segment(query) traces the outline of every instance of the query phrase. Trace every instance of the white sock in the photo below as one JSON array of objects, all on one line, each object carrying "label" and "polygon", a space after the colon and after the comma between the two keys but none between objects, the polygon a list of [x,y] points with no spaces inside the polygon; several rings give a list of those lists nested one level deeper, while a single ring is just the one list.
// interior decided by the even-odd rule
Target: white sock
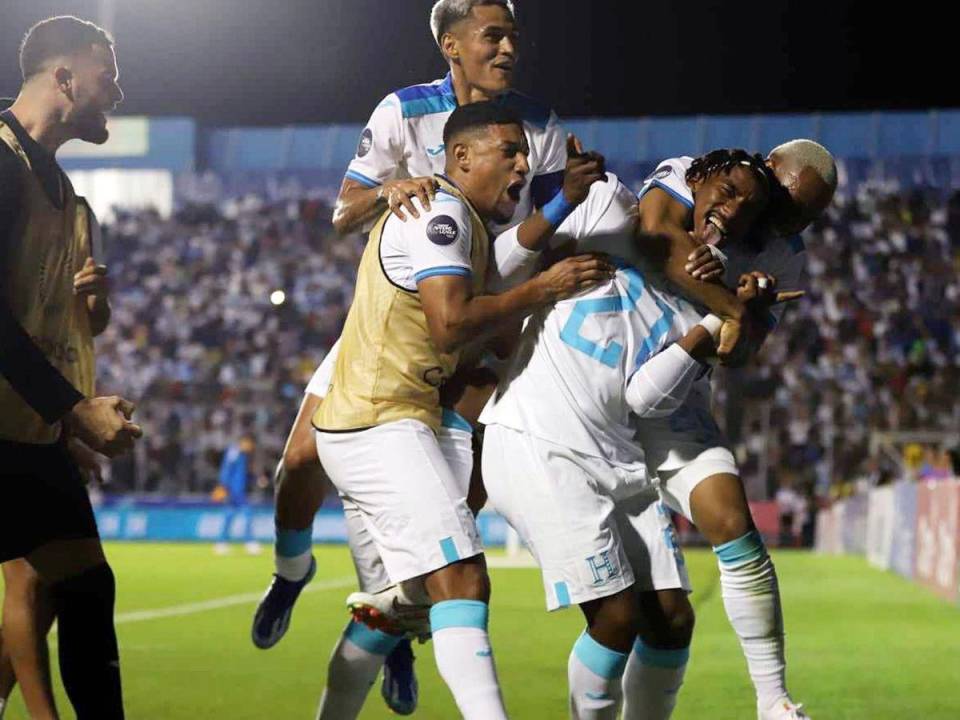
[{"label": "white sock", "polygon": [[370,689],[375,682],[386,657],[400,640],[400,636],[389,635],[378,630],[372,630],[359,623],[351,621],[342,635],[330,659],[326,684],[317,714],[317,720],[350,720],[358,716]]},{"label": "white sock", "polygon": [[766,707],[786,695],[783,619],[776,572],[759,533],[752,531],[742,537],[714,548],[719,561],[722,596],[727,615],[738,636],[757,695],[758,705]]},{"label": "white sock", "polygon": [[570,717],[574,720],[615,720],[622,699],[621,680],[627,660],[627,655],[609,648],[595,641],[585,630],[574,644],[568,660],[569,705]]},{"label": "white sock", "polygon": [[4,719],[3,718],[7,700],[3,698],[0,698],[0,720]]},{"label": "white sock", "polygon": [[679,690],[682,684],[689,657],[689,648],[666,650],[654,648],[637,639],[629,658],[623,678],[624,706],[622,720],[667,720],[671,715],[676,704]]},{"label": "white sock", "polygon": [[274,549],[274,555],[276,571],[279,576],[290,581],[298,581],[303,579],[309,571],[312,555],[312,528],[300,530],[288,530],[277,527]]},{"label": "white sock", "polygon": [[507,716],[501,695],[487,629],[489,608],[485,602],[466,600],[450,600],[437,603],[431,608],[430,616],[436,664],[439,672],[452,693],[462,716],[466,720],[506,720]]}]

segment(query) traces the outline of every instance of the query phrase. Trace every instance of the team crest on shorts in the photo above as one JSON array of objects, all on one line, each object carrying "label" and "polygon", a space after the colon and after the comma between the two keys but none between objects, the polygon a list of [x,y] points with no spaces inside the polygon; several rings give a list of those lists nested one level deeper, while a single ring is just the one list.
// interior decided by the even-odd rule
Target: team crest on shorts
[{"label": "team crest on shorts", "polygon": [[594,585],[601,585],[621,575],[620,570],[617,566],[616,562],[611,558],[609,550],[603,550],[599,554],[585,558],[586,562],[592,574]]},{"label": "team crest on shorts", "polygon": [[439,215],[431,220],[427,227],[426,233],[429,240],[435,244],[443,246],[449,245],[455,242],[459,235],[459,228],[457,223],[452,217],[445,215]]},{"label": "team crest on shorts", "polygon": [[373,134],[371,128],[365,128],[362,133],[359,141],[356,154],[359,159],[367,155],[372,147],[373,141]]}]

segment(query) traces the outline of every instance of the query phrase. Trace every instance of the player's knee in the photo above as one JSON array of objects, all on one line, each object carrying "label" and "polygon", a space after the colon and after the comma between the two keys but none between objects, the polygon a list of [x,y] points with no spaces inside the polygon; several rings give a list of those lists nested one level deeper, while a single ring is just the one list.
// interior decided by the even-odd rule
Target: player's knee
[{"label": "player's knee", "polygon": [[640,610],[632,591],[627,590],[615,595],[597,601],[593,612],[587,612],[588,622],[592,630],[605,637],[612,638],[619,638],[634,637],[640,616]]},{"label": "player's knee", "polygon": [[713,546],[717,546],[741,538],[753,529],[753,522],[750,513],[737,510],[725,513],[713,522],[709,540]]},{"label": "player's knee", "polygon": [[447,566],[433,573],[425,579],[425,586],[431,599],[435,603],[448,600],[462,599],[479,601],[489,603],[491,591],[491,586],[484,561],[471,558]]},{"label": "player's knee", "polygon": [[304,441],[290,444],[285,450],[283,456],[283,462],[285,471],[287,475],[313,470],[320,467],[320,463],[317,454],[316,447],[313,443],[311,437]]},{"label": "player's knee", "polygon": [[641,620],[639,624],[639,634],[645,643],[658,648],[683,648],[690,644],[695,624],[695,612],[686,593],[680,589],[642,594],[640,602],[641,610]]}]

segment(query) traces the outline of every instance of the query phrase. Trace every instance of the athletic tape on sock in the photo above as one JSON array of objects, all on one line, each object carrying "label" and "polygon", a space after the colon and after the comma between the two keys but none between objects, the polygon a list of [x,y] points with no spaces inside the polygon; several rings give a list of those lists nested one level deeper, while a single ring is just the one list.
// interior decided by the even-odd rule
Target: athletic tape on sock
[{"label": "athletic tape on sock", "polygon": [[488,625],[489,609],[488,605],[482,601],[464,600],[450,600],[437,603],[430,609],[430,616],[431,628],[434,633],[449,628],[468,627],[486,630]]},{"label": "athletic tape on sock", "polygon": [[753,530],[738,538],[713,548],[718,560],[725,565],[735,565],[760,559],[766,554],[766,549],[762,538],[757,531]]},{"label": "athletic tape on sock", "polygon": [[389,655],[396,646],[402,640],[402,636],[391,635],[378,630],[371,629],[359,622],[351,621],[344,632],[344,637],[354,644],[372,654],[385,656]]},{"label": "athletic tape on sock", "polygon": [[277,554],[283,557],[296,557],[310,550],[312,543],[312,528],[297,530],[291,530],[276,528],[276,541],[275,545]]},{"label": "athletic tape on sock", "polygon": [[682,667],[688,663],[690,654],[689,646],[678,649],[660,649],[647,645],[638,638],[635,642],[633,649],[642,663],[649,666],[674,669]]},{"label": "athletic tape on sock", "polygon": [[574,654],[590,671],[599,676],[610,679],[622,676],[628,659],[628,655],[609,648],[599,643],[590,636],[585,630],[574,644]]}]

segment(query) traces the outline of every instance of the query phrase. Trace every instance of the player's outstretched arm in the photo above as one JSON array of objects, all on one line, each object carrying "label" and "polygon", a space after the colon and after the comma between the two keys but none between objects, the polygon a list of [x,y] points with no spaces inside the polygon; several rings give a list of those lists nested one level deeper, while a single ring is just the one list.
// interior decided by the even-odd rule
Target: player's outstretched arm
[{"label": "player's outstretched arm", "polygon": [[418,289],[431,337],[438,350],[445,353],[456,352],[468,344],[491,337],[540,308],[611,279],[615,270],[605,257],[595,254],[585,254],[566,258],[533,278],[501,294],[473,296],[471,279],[457,275],[443,275],[426,278],[418,283]]},{"label": "player's outstretched arm", "polygon": [[430,201],[435,197],[436,183],[432,176],[387,181],[376,187],[368,187],[348,178],[344,179],[334,208],[333,223],[335,230],[342,235],[357,231],[367,222],[389,208],[400,220],[406,220],[408,215],[419,219],[419,212],[412,201],[415,196],[419,198],[425,210],[430,210]]}]

